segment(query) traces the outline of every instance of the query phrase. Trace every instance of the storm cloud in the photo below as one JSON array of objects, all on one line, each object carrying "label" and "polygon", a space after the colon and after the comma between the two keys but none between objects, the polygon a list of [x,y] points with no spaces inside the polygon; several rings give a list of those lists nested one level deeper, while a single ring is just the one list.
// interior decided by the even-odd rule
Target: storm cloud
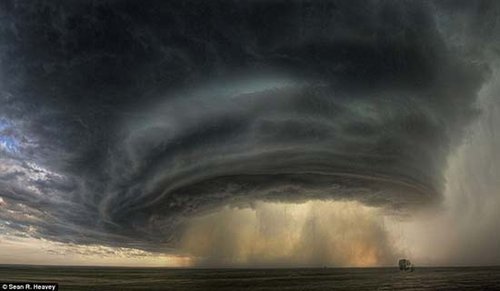
[{"label": "storm cloud", "polygon": [[[485,35],[473,33],[485,28],[470,11],[481,11],[491,4],[473,5],[416,1],[243,1],[99,1],[2,1],[0,9],[0,220],[0,231],[18,233],[61,242],[137,248],[150,251],[175,252],[184,220],[228,205],[251,206],[254,201],[293,202],[313,200],[352,200],[399,214],[441,202],[447,157],[461,143],[466,127],[479,115],[475,99],[490,70],[483,50],[470,43],[485,45],[490,42]],[[475,25],[470,31],[458,31],[451,17],[463,11],[460,15]]]}]

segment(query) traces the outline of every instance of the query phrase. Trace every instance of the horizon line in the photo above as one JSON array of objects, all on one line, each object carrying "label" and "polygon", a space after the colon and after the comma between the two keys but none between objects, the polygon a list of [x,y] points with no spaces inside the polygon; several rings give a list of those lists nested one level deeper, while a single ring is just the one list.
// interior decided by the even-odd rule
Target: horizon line
[{"label": "horizon line", "polygon": [[[236,270],[249,269],[375,269],[394,268],[398,268],[398,265],[384,266],[370,266],[366,267],[352,266],[222,266],[218,267],[212,266],[192,266],[188,267],[184,266],[141,266],[119,265],[67,265],[45,264],[6,264],[0,263],[0,268],[5,267],[49,267],[90,268],[126,268],[149,269],[226,269],[232,269]],[[483,268],[487,267],[491,268],[500,267],[500,265],[491,264],[491,265],[486,264],[484,265],[435,265],[437,266],[429,265],[418,265],[414,268]]]}]

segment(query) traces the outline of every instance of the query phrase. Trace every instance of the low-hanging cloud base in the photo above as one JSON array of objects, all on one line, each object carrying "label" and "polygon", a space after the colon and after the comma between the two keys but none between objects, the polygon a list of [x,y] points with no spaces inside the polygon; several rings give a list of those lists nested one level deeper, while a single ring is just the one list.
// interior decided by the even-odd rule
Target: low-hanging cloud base
[{"label": "low-hanging cloud base", "polygon": [[[257,201],[298,203],[313,200],[342,200],[380,209],[385,214],[407,215],[415,210],[437,205],[442,201],[448,157],[462,142],[466,128],[480,115],[476,101],[479,90],[491,76],[491,59],[496,57],[492,13],[478,21],[481,11],[499,11],[492,0],[476,4],[416,1],[382,2],[378,1],[254,2],[177,2],[149,1],[142,3],[127,1],[79,2],[7,1],[1,2],[0,105],[0,231],[6,235],[22,235],[64,243],[138,249],[149,252],[182,253],[188,222],[194,217],[219,210],[226,205],[251,205]],[[380,243],[373,247],[383,253],[377,261],[393,257],[391,247]],[[454,15],[471,25],[470,31],[458,30]],[[377,223],[366,228],[367,241]],[[309,258],[292,258],[291,265]],[[350,260],[334,257],[342,264]],[[351,218],[334,218],[345,223]],[[192,253],[200,251],[190,246]]]}]

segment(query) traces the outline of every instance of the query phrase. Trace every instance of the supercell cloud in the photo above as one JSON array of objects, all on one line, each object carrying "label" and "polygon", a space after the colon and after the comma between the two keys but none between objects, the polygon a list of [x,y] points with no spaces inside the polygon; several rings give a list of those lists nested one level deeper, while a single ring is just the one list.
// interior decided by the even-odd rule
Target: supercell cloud
[{"label": "supercell cloud", "polygon": [[196,215],[209,212],[226,205],[250,205],[257,201],[299,202],[314,199],[355,201],[399,214],[441,202],[447,157],[462,141],[465,128],[480,114],[475,105],[478,91],[490,73],[479,47],[471,47],[469,38],[456,33],[450,15],[462,11],[464,5],[415,1],[270,1],[193,1],[1,1],[0,12],[0,231],[62,242],[138,248],[150,251],[174,252],[184,220]]}]

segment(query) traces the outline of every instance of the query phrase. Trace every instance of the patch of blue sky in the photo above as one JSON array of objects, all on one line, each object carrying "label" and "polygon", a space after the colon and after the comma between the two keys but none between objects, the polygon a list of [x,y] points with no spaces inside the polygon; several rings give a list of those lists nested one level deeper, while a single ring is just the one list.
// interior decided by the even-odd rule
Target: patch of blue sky
[{"label": "patch of blue sky", "polygon": [[0,149],[12,154],[17,153],[19,153],[20,149],[20,143],[17,139],[10,136],[1,135],[0,133]]}]

